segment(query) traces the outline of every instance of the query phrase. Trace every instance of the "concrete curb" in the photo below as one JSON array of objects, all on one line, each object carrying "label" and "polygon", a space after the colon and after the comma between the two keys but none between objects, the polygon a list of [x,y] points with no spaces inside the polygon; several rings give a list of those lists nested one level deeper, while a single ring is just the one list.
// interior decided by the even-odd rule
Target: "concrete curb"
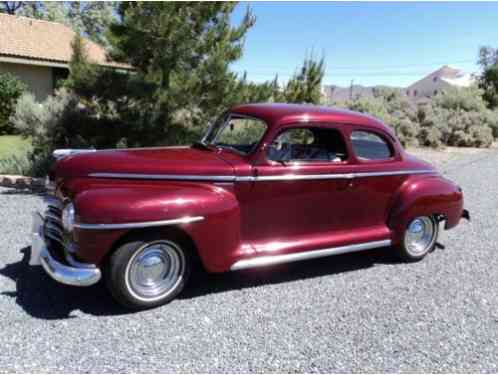
[{"label": "concrete curb", "polygon": [[28,189],[37,190],[44,189],[44,179],[15,175],[0,175],[0,186],[5,187],[19,189]]}]

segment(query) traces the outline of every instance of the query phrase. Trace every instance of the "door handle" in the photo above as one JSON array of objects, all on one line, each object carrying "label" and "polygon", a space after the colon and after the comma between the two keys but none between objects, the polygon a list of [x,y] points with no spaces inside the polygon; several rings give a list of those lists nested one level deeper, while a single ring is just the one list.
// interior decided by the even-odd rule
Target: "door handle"
[{"label": "door handle", "polygon": [[354,173],[349,173],[344,175],[346,182],[346,188],[353,188],[354,186],[354,180],[355,176]]}]

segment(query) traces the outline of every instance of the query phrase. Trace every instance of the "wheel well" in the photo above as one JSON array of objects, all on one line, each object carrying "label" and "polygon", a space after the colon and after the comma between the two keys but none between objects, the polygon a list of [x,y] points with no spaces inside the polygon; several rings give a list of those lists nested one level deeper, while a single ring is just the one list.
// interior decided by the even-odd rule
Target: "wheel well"
[{"label": "wheel well", "polygon": [[162,227],[138,228],[129,231],[122,235],[119,239],[115,241],[110,250],[106,255],[102,263],[106,264],[111,256],[116,250],[118,248],[125,243],[135,240],[141,239],[145,236],[150,235],[156,235],[159,233],[166,239],[171,240],[179,244],[182,248],[189,252],[195,263],[202,264],[196,244],[190,236],[182,229],[176,226],[164,226]]}]

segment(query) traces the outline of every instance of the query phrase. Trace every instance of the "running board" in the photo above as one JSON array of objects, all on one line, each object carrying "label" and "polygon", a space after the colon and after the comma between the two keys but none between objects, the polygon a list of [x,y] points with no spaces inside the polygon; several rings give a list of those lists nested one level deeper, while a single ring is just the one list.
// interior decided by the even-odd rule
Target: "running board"
[{"label": "running board", "polygon": [[391,240],[379,240],[381,241],[376,241],[337,247],[318,250],[313,250],[304,252],[275,255],[267,255],[246,259],[240,260],[234,263],[230,268],[231,271],[267,266],[300,261],[310,259],[342,254],[377,248],[391,246]]}]

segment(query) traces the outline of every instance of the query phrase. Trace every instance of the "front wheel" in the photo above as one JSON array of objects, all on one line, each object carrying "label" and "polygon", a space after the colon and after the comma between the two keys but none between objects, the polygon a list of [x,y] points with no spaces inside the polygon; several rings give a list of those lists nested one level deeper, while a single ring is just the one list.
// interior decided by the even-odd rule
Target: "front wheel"
[{"label": "front wheel", "polygon": [[409,222],[405,230],[401,243],[398,248],[398,254],[403,260],[412,261],[417,261],[422,259],[435,248],[439,230],[439,224],[433,216],[418,216]]},{"label": "front wheel", "polygon": [[179,244],[165,239],[150,238],[145,240],[131,241],[120,246],[112,255],[109,262],[106,279],[107,286],[113,296],[120,304],[133,309],[143,309],[158,306],[169,302],[173,299],[184,289],[190,274],[191,265],[189,254],[181,248]]}]

